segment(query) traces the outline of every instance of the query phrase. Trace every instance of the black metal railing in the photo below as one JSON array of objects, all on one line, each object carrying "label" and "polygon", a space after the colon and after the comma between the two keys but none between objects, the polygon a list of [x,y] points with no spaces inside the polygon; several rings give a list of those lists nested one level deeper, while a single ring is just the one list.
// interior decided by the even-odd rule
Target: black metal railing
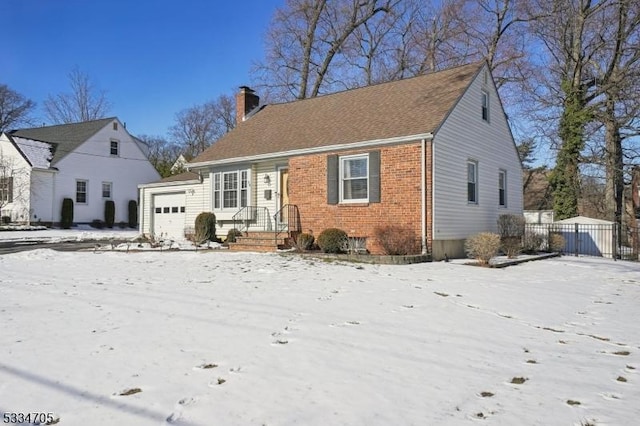
[{"label": "black metal railing", "polygon": [[539,250],[560,251],[565,254],[574,255],[595,256],[638,261],[640,253],[640,236],[637,228],[632,228],[615,224],[576,224],[549,223],[545,224],[527,224],[525,228],[525,241],[532,241],[537,235],[540,244]]},{"label": "black metal railing", "polygon": [[264,231],[272,229],[271,218],[267,207],[246,206],[237,212],[232,218],[234,228],[241,232],[247,232],[251,229],[259,231]]},{"label": "black metal railing", "polygon": [[274,238],[277,244],[278,237],[284,232],[287,232],[289,236],[296,235],[301,232],[301,224],[299,210],[296,204],[285,204],[273,217],[276,226],[275,227]]}]

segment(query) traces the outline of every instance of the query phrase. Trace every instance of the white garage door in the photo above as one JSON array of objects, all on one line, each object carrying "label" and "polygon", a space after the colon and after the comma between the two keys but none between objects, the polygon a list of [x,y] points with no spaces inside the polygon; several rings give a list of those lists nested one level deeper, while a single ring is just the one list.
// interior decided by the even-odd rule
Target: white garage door
[{"label": "white garage door", "polygon": [[176,239],[183,239],[185,227],[185,192],[178,192],[180,193],[160,194],[153,195],[153,232],[156,237],[168,237]]}]

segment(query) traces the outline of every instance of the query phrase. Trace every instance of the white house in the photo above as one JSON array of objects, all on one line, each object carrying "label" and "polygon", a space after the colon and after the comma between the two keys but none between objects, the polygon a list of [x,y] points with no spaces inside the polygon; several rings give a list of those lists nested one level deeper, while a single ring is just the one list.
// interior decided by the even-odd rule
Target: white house
[{"label": "white house", "polygon": [[56,224],[60,222],[62,201],[65,197],[74,200],[74,223],[89,223],[95,220],[104,220],[105,201],[113,200],[115,204],[115,222],[128,222],[128,204],[130,200],[138,200],[137,185],[156,181],[161,177],[148,160],[144,143],[131,135],[116,117],[85,122],[16,130],[0,134],[0,200],[1,215],[16,222],[31,223]]},{"label": "white house", "polygon": [[256,249],[264,249],[267,242],[276,247],[280,235],[293,236],[302,231],[317,234],[328,228],[342,228],[354,242],[363,243],[371,253],[381,253],[384,249],[375,229],[387,227],[400,227],[435,258],[464,256],[464,240],[477,232],[496,230],[498,216],[505,213],[522,214],[522,165],[488,65],[479,62],[403,80],[384,83],[298,101],[259,107],[259,99],[250,88],[242,87],[237,96],[237,126],[186,166],[192,174],[141,187],[141,232],[145,234],[166,234],[181,238],[201,211],[215,212],[221,236],[233,227],[247,234],[243,244],[255,237]]}]

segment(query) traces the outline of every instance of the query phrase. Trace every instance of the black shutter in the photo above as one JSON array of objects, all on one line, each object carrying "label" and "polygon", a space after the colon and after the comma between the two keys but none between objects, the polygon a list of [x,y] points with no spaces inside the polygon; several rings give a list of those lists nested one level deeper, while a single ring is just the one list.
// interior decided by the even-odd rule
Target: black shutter
[{"label": "black shutter", "polygon": [[332,205],[338,204],[339,198],[339,188],[338,183],[339,181],[338,176],[339,172],[338,163],[338,155],[327,155],[327,203]]},{"label": "black shutter", "polygon": [[381,203],[380,171],[380,150],[376,151],[371,151],[369,154],[369,202],[374,203]]}]

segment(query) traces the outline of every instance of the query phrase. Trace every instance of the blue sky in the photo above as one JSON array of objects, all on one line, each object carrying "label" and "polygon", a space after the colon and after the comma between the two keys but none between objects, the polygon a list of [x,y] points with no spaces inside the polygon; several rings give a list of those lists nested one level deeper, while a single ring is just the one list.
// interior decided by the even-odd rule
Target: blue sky
[{"label": "blue sky", "polygon": [[88,75],[95,85],[106,92],[112,106],[109,115],[118,116],[132,134],[166,135],[177,111],[214,99],[221,94],[232,94],[239,85],[251,84],[250,70],[253,63],[263,58],[264,48],[263,38],[275,9],[283,4],[285,0],[245,0],[239,1],[201,0],[0,0],[0,15],[2,19],[0,81],[37,103],[37,121],[46,122],[41,107],[47,95],[69,91],[68,74],[75,66]]}]

